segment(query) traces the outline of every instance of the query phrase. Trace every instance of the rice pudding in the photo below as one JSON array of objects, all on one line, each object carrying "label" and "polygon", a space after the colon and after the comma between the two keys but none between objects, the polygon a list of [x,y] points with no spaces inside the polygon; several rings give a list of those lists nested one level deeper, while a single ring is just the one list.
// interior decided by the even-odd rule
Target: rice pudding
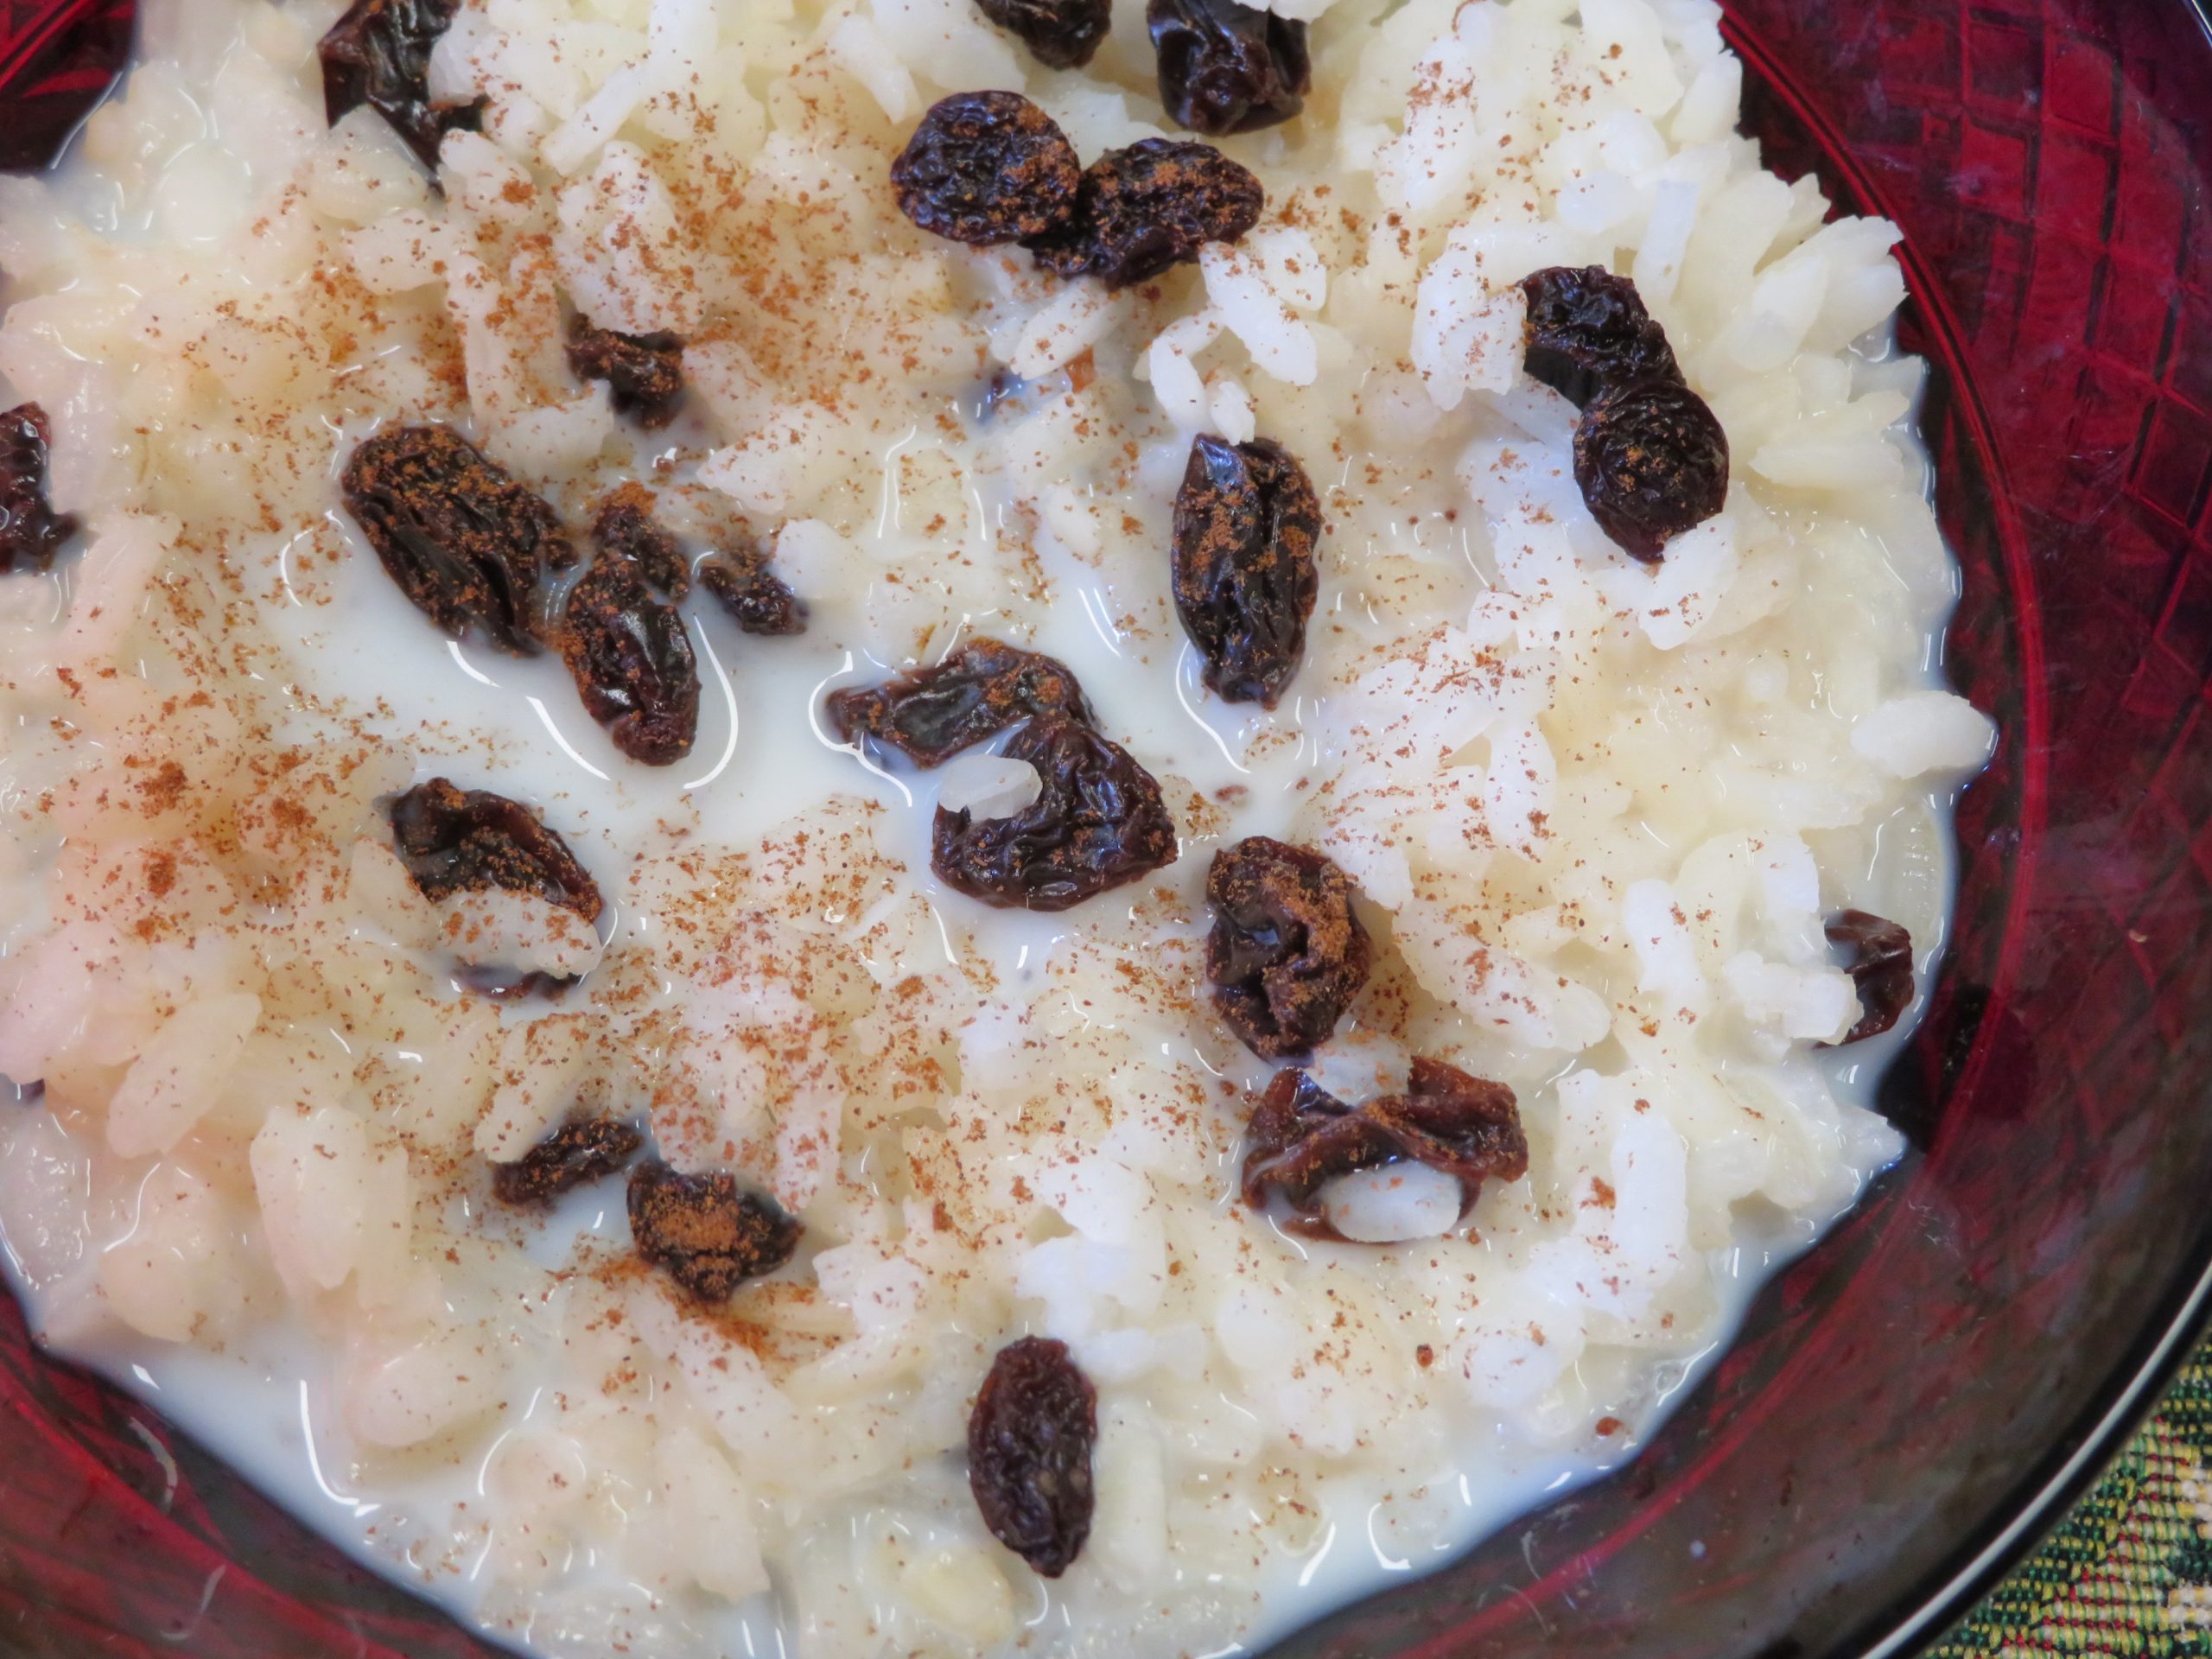
[{"label": "rice pudding", "polygon": [[1206,1655],[1257,1646],[1631,1457],[1774,1262],[1808,1245],[1900,1150],[1872,1085],[1916,1010],[1949,909],[1948,802],[1992,736],[1938,674],[1955,581],[1909,422],[1921,367],[1891,348],[1896,232],[1770,175],[1735,127],[1742,75],[1707,0],[1286,0],[1271,14],[1205,0],[1065,6],[815,0],[144,0],[136,66],[50,175],[0,180],[10,566],[0,576],[0,712],[8,716],[0,920],[0,1231],[40,1339],[136,1389],[339,1542],[502,1641],[547,1656]]}]

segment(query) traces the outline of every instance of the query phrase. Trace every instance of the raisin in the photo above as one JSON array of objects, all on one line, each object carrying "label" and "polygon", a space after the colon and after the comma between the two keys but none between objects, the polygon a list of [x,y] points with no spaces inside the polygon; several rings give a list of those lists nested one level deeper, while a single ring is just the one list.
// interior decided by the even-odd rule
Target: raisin
[{"label": "raisin", "polygon": [[1649,379],[1609,388],[1593,401],[1577,426],[1573,448],[1575,479],[1586,504],[1603,531],[1633,557],[1646,563],[1661,563],[1668,540],[1722,511],[1728,485],[1729,459],[1726,433],[1705,401],[1680,380]]},{"label": "raisin", "polygon": [[79,527],[74,517],[54,513],[45,492],[50,444],[50,426],[43,409],[36,403],[26,403],[0,416],[0,575],[20,570],[42,572],[49,569],[57,553]]},{"label": "raisin", "polygon": [[994,906],[1051,912],[1064,910],[1175,861],[1180,848],[1157,781],[1125,751],[1080,721],[1051,715],[1033,719],[1008,742],[1005,757],[1033,765],[1041,778],[1041,791],[1032,804],[1008,817],[976,820],[969,810],[938,810],[933,824],[931,868],[953,888]]},{"label": "raisin", "polygon": [[1827,924],[1825,933],[1831,944],[1849,947],[1853,954],[1847,969],[1856,983],[1863,1014],[1840,1041],[1849,1045],[1891,1030],[1912,1000],[1915,988],[1911,939],[1908,931],[1897,923],[1858,909],[1842,911]]},{"label": "raisin", "polygon": [[603,555],[569,593],[558,634],[558,645],[590,716],[605,727],[616,747],[627,757],[652,766],[671,765],[690,753],[696,734],[701,687],[694,652],[684,623],[674,607],[656,599],[635,561]]},{"label": "raisin", "polygon": [[594,922],[602,908],[600,890],[561,837],[524,805],[487,791],[463,791],[442,777],[422,784],[394,799],[389,810],[397,853],[420,892],[435,903],[459,892],[504,891],[533,894]]},{"label": "raisin", "polygon": [[1257,223],[1265,205],[1264,190],[1254,175],[1211,146],[1190,141],[1148,138],[1125,149],[1106,152],[1084,172],[1072,216],[1057,229],[1024,239],[1042,267],[1066,279],[1096,274],[1111,289],[1144,282],[1179,264],[1194,261],[1205,243],[1237,241]]},{"label": "raisin", "polygon": [[1215,914],[1205,957],[1216,1007],[1231,1030],[1256,1056],[1271,1060],[1301,1057],[1332,1034],[1340,1016],[1367,981],[1372,953],[1369,937],[1352,910],[1352,884],[1334,863],[1317,852],[1255,836],[1216,854],[1209,872],[1206,893]]},{"label": "raisin", "polygon": [[980,1513],[991,1535],[1045,1578],[1059,1578],[1077,1557],[1090,1533],[1095,1504],[1091,1454],[1097,1436],[1096,1390],[1060,1341],[1028,1336],[1001,1349],[976,1396],[968,1429],[969,1484]]},{"label": "raisin", "polygon": [[546,1205],[576,1187],[599,1180],[621,1168],[641,1146],[643,1138],[634,1127],[618,1119],[600,1118],[568,1122],[516,1161],[498,1165],[493,1169],[493,1193],[501,1202],[518,1205]]},{"label": "raisin", "polygon": [[731,547],[712,554],[700,565],[700,581],[746,634],[766,637],[793,636],[804,632],[810,615],[806,606],[773,571],[767,555],[747,536]]},{"label": "raisin", "polygon": [[1205,660],[1204,682],[1226,700],[1274,706],[1301,662],[1307,622],[1319,593],[1315,553],[1322,525],[1319,499],[1301,467],[1281,445],[1262,437],[1240,446],[1203,434],[1195,440],[1173,512],[1173,583],[1176,606],[1186,632]]},{"label": "raisin", "polygon": [[572,370],[581,378],[608,382],[613,406],[617,413],[633,416],[639,426],[650,430],[664,427],[673,419],[683,398],[686,385],[682,359],[684,339],[670,332],[635,336],[592,326],[577,318],[571,330],[566,353]]},{"label": "raisin", "polygon": [[1052,658],[982,637],[969,640],[935,666],[916,670],[879,687],[841,690],[826,699],[826,716],[842,742],[875,748],[887,743],[925,768],[938,766],[953,754],[1027,719],[1052,715],[1090,724],[1094,716],[1071,671]]},{"label": "raisin", "polygon": [[1288,121],[1299,113],[1312,79],[1306,24],[1229,0],[1148,0],[1146,22],[1156,54],[1160,96],[1171,118],[1189,130],[1212,136],[1250,131]]},{"label": "raisin", "polygon": [[628,561],[650,586],[673,601],[683,599],[690,586],[690,568],[679,540],[652,516],[653,499],[642,486],[632,482],[612,493],[601,503],[592,529],[593,544],[609,557]]},{"label": "raisin", "polygon": [[575,557],[553,510],[448,427],[404,426],[381,431],[359,446],[341,475],[342,499],[388,573],[416,607],[457,639],[480,631],[499,647],[518,655],[536,654],[547,628],[544,588],[549,573],[569,568]]},{"label": "raisin", "polygon": [[1661,326],[1649,315],[1632,282],[1599,265],[1584,268],[1549,267],[1532,273],[1519,284],[1528,302],[1523,362],[1528,372],[1583,410],[1605,388],[1645,378],[1681,379],[1680,370]]},{"label": "raisin", "polygon": [[1263,1209],[1273,1192],[1289,1200],[1294,1230],[1316,1236],[1336,1236],[1319,1199],[1322,1186],[1336,1177],[1400,1160],[1414,1160],[1455,1177],[1461,1185],[1463,1218],[1487,1179],[1518,1180],[1527,1171],[1528,1148],[1512,1090],[1501,1084],[1478,1079],[1443,1062],[1416,1057],[1405,1095],[1379,1096],[1354,1109],[1327,1093],[1300,1070],[1278,1071],[1250,1119],[1242,1191],[1249,1206]]},{"label": "raisin", "polygon": [[976,0],[977,7],[987,19],[1021,40],[1038,60],[1049,67],[1064,70],[1081,67],[1090,61],[1109,31],[1112,0]]},{"label": "raisin", "polygon": [[892,181],[901,212],[922,230],[970,245],[995,245],[1045,234],[1072,213],[1083,174],[1074,149],[1055,123],[1038,105],[1014,92],[988,91],[954,94],[929,109],[891,168]]},{"label": "raisin", "polygon": [[350,111],[365,103],[377,111],[426,165],[435,169],[444,136],[454,130],[480,131],[486,99],[461,105],[433,105],[429,95],[429,69],[433,50],[461,9],[462,0],[357,0],[324,36],[317,48],[323,72],[327,121],[334,126]]},{"label": "raisin", "polygon": [[777,1270],[791,1259],[804,1229],[772,1201],[742,1191],[728,1173],[681,1174],[654,1158],[639,1164],[630,1175],[626,1205],[635,1248],[642,1260],[667,1272],[682,1287],[703,1301],[724,1301],[743,1281]]}]

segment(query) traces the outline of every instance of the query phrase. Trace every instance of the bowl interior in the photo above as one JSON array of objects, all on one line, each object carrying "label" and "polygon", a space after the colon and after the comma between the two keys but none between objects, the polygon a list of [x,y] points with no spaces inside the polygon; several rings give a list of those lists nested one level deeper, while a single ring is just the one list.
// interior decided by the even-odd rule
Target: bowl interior
[{"label": "bowl interior", "polygon": [[[1911,296],[1902,328],[1932,367],[1923,423],[1938,471],[1938,511],[1966,579],[1947,660],[1956,685],[2000,721],[2000,752],[1961,806],[1961,889],[1950,956],[1929,1018],[1883,1093],[1914,1149],[1851,1217],[1762,1294],[1738,1344],[1633,1465],[1513,1527],[1453,1567],[1350,1609],[1286,1643],[1281,1659],[1506,1659],[1568,1643],[1586,1658],[1904,1652],[1974,1593],[2092,1473],[2197,1327],[2211,1256],[2212,953],[2198,950],[2212,907],[2212,37],[2188,0],[1729,1],[1729,34],[1746,63],[1746,123],[1785,176],[1815,170],[1838,204],[1897,221]],[[33,1349],[13,1303],[0,1302],[0,1652],[25,1656],[190,1652],[200,1659],[333,1652],[377,1659],[460,1659],[492,1651],[318,1541],[133,1400]],[[117,61],[128,0],[0,0],[0,164],[48,154]]]}]

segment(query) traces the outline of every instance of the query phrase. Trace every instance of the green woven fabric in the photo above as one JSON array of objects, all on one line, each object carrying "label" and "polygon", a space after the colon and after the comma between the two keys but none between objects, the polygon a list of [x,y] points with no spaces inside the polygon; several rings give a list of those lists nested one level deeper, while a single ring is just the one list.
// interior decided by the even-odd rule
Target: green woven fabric
[{"label": "green woven fabric", "polygon": [[2024,1565],[1928,1655],[1928,1659],[2106,1659],[2212,1656],[2212,1348],[2191,1361],[2154,1418],[2102,1478],[2093,1494]]}]

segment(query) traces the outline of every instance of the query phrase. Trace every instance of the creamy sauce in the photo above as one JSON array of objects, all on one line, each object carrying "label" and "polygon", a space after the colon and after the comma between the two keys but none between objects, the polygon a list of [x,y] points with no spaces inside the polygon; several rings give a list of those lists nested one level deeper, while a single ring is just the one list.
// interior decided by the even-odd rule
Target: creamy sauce
[{"label": "creamy sauce", "polygon": [[[819,700],[836,685],[878,680],[895,668],[842,643],[823,621],[797,640],[746,639],[707,608],[690,625],[707,687],[697,749],[689,762],[659,772],[627,763],[577,706],[566,671],[554,658],[524,661],[444,639],[406,605],[347,525],[350,557],[270,615],[328,694],[379,709],[375,722],[394,734],[452,733],[450,747],[417,742],[425,776],[447,769],[543,806],[588,863],[603,868],[658,838],[655,825],[696,820],[702,837],[743,845],[813,799],[860,791],[881,805],[938,917],[947,952],[982,951],[1011,982],[1037,982],[1070,919],[986,910],[944,891],[928,872],[928,831],[941,772],[875,771],[822,729]],[[561,1599],[517,1619],[487,1573],[488,1543],[452,1552],[450,1516],[486,1492],[500,1441],[472,1464],[357,1488],[346,1474],[346,1434],[334,1427],[333,1356],[293,1323],[260,1329],[230,1355],[47,1328],[53,1290],[131,1234],[130,1217],[87,1217],[92,1241],[18,1238],[0,1206],[9,1278],[44,1339],[137,1395],[331,1541],[468,1621],[492,1613],[493,1634],[547,1655],[603,1653],[603,1613],[566,1615],[567,1605],[634,1605],[640,1619],[680,1618],[587,1559]],[[1602,1451],[1537,1446],[1501,1423],[1458,1460],[1383,1482],[1332,1479],[1306,1547],[1267,1563],[1255,1625],[1213,1655],[1256,1651],[1342,1605],[1441,1565],[1523,1515],[1628,1461],[1727,1345],[1751,1300],[1776,1268],[1809,1243],[1809,1230],[1763,1237],[1749,1231],[1709,1261],[1717,1311],[1710,1344],[1654,1377],[1641,1411]],[[1188,645],[1146,646],[1099,620],[1109,602],[1063,565],[1035,644],[1074,668],[1116,741],[1208,794],[1242,785],[1230,836],[1285,833],[1313,748],[1318,708],[1294,696],[1274,715],[1240,720],[1200,688]],[[1952,789],[1900,808],[1852,889],[1878,897],[1896,883],[1948,882]],[[550,1267],[568,1260],[578,1236],[628,1238],[617,1186],[573,1193],[543,1226],[523,1229],[533,1258]],[[1919,1015],[1941,937],[1923,940],[1922,992],[1895,1034],[1829,1054],[1822,1063],[1839,1098],[1872,1107],[1879,1076]],[[10,1116],[0,1161],[43,1186],[82,1185],[81,1154],[48,1120]],[[748,1605],[690,1633],[729,1659],[793,1650],[774,1609]],[[1034,1632],[1065,1630],[1067,1612],[1047,1589],[1022,1620]],[[1172,1559],[1163,1598],[1204,1597],[1211,1586]],[[1940,686],[1941,634],[1925,639],[1926,683]],[[650,930],[653,918],[620,912],[601,928]],[[1253,753],[1255,727],[1300,734]],[[1223,1171],[1224,1203],[1233,1202],[1234,1171]]]},{"label": "creamy sauce", "polygon": [[[256,608],[321,705],[413,752],[419,778],[442,774],[531,802],[604,880],[603,935],[649,945],[664,919],[626,903],[620,872],[690,843],[747,848],[795,814],[847,794],[879,806],[878,839],[929,906],[944,960],[986,962],[1012,1001],[1044,987],[1086,918],[992,912],[945,890],[929,872],[929,829],[944,774],[879,767],[830,740],[818,711],[828,690],[880,679],[907,663],[883,605],[943,540],[900,496],[902,453],[942,449],[959,477],[966,544],[1031,541],[1039,596],[1007,613],[981,611],[929,645],[940,657],[963,636],[1004,636],[1060,658],[1084,683],[1104,730],[1160,776],[1180,820],[1194,797],[1219,819],[1160,880],[1186,902],[1179,937],[1199,937],[1210,849],[1247,834],[1291,836],[1310,789],[1342,759],[1326,680],[1311,672],[1273,714],[1230,708],[1206,692],[1158,580],[1137,594],[1047,533],[1031,536],[1008,481],[1024,416],[969,397],[955,438],[915,427],[870,463],[876,505],[846,527],[852,580],[827,588],[787,569],[815,614],[803,638],[747,639],[702,594],[685,607],[704,690],[697,743],[685,762],[658,771],[625,760],[581,709],[565,667],[450,642],[408,606],[334,505],[327,519],[239,549],[243,564],[274,574]],[[731,1608],[661,1597],[587,1536],[563,1545],[537,1592],[477,1516],[499,1510],[503,1452],[550,1417],[566,1376],[540,1351],[514,1378],[497,1440],[365,1467],[337,1404],[346,1351],[294,1313],[257,1322],[219,1352],[146,1340],[95,1314],[99,1256],[134,1236],[142,1199],[95,1192],[94,1151],[36,1109],[0,1114],[0,1232],[9,1277],[42,1342],[111,1376],[339,1546],[492,1634],[543,1655],[601,1659],[620,1640],[644,1652],[730,1658],[810,1651],[814,1634],[763,1596]],[[1268,1534],[1265,1559],[1242,1569],[1171,1550],[1150,1599],[1216,1638],[1143,1649],[1142,1659],[1250,1652],[1346,1603],[1434,1567],[1569,1488],[1621,1465],[1702,1375],[1774,1267],[1807,1246],[1831,1214],[1759,1226],[1739,1214],[1732,1243],[1704,1254],[1712,1300],[1700,1344],[1632,1376],[1593,1374],[1586,1394],[1622,1420],[1611,1436],[1482,1413],[1446,1457],[1386,1448],[1362,1469],[1313,1479],[1308,1525]],[[1922,997],[1890,1038],[1792,1062],[1825,1077],[1840,1102],[1871,1108],[1881,1070],[1918,1016],[1949,911],[1951,787],[1898,786],[1898,804],[1821,849],[1825,892],[1914,922]],[[1373,469],[1408,478],[1402,493],[1357,491],[1332,533],[1352,547],[1404,553],[1471,601],[1496,574],[1452,470],[1465,429],[1434,454],[1349,453],[1323,492]],[[204,136],[170,160],[180,188],[127,213],[80,158],[64,164],[60,188],[95,226],[120,239],[220,241],[242,227],[181,210],[181,191],[245,197],[252,172],[222,143],[220,111],[208,109]],[[1915,614],[1919,683],[1938,687],[1948,594],[1929,592],[1924,570],[1926,456],[1902,435],[1915,464],[1909,490],[1853,504],[1867,536],[1905,547],[1891,574]],[[846,1516],[855,1545],[881,1534],[899,1559],[918,1558],[969,1526],[962,1471],[947,1459],[891,1501],[862,1495]],[[1140,453],[1125,496],[1081,482],[1078,509],[1099,524],[1133,518],[1127,539],[1160,548],[1187,437],[1147,408],[1131,424]],[[556,1269],[586,1237],[627,1242],[619,1184],[575,1192],[540,1224],[499,1212],[466,1220]],[[1022,1574],[1016,1614],[1039,1652],[1132,1659],[1126,1633],[1096,1623],[1078,1595]],[[1325,576],[1315,630],[1376,645],[1397,639],[1396,621],[1357,578]],[[1193,1420],[1184,1380],[1165,1369],[1114,1392],[1113,1407],[1180,1427]],[[8,619],[66,612],[72,570],[5,581]],[[12,955],[46,920],[32,885],[11,882],[0,950]],[[1163,1072],[1221,1075],[1218,1059],[1189,1041],[1152,1062]],[[1236,1205],[1233,1160],[1210,1173],[1217,1211]],[[1252,1089],[1268,1068],[1236,1049],[1228,1080]],[[1069,391],[1058,372],[1026,392],[1032,414]],[[893,1636],[912,1629],[911,1611],[886,1604],[876,1623]],[[592,480],[577,480],[563,504],[580,528]],[[709,440],[681,425],[664,442],[695,456]],[[332,447],[331,477],[363,435],[350,429]],[[1522,408],[1523,424],[1541,429],[1559,411]],[[1816,685],[1808,709],[1851,696]],[[1515,437],[1507,413],[1491,411],[1489,432]],[[1666,740],[1666,711],[1652,710],[1652,741]],[[646,453],[608,475],[650,471]],[[1206,1409],[1250,1415],[1225,1395]]]},{"label": "creamy sauce", "polygon": [[[452,1509],[483,1498],[499,1442],[473,1466],[441,1471],[406,1484],[355,1488],[344,1472],[344,1432],[334,1428],[330,1361],[300,1330],[259,1331],[247,1351],[223,1357],[181,1346],[155,1355],[108,1335],[79,1341],[40,1325],[41,1295],[12,1236],[4,1238],[9,1280],[42,1337],[143,1401],[348,1554],[472,1623],[486,1611],[488,1545],[448,1558],[442,1549]],[[1611,1453],[1566,1453],[1535,1447],[1502,1427],[1457,1461],[1383,1484],[1337,1479],[1323,1489],[1325,1506],[1304,1548],[1268,1562],[1258,1591],[1262,1611],[1253,1629],[1216,1647],[1204,1659],[1260,1650],[1335,1610],[1440,1567],[1523,1516],[1626,1463],[1726,1350],[1758,1287],[1802,1246],[1748,1240],[1712,1262],[1722,1314],[1712,1344],[1657,1378],[1651,1403]],[[515,1624],[502,1609],[488,1636],[543,1655],[600,1655],[606,1626],[554,1603]],[[769,1606],[745,1605],[691,1632],[727,1659],[806,1650]],[[576,1193],[562,1208],[532,1254],[550,1263],[565,1258],[564,1242],[587,1230],[618,1242],[627,1236],[618,1192]],[[651,1605],[611,1563],[595,1573],[588,1559],[570,1563],[584,1581],[565,1587],[562,1602]],[[54,1179],[70,1179],[69,1154],[35,1130],[0,1142],[10,1163],[49,1159]],[[1159,1595],[1180,1599],[1207,1595],[1205,1579],[1172,1560]],[[1065,1630],[1067,1612],[1047,1589],[1022,1620],[1033,1631]],[[1116,1646],[1087,1647],[1078,1633],[1071,1651],[1107,1659]],[[1850,1069],[1869,1077],[1880,1068],[1862,1063]]]}]

